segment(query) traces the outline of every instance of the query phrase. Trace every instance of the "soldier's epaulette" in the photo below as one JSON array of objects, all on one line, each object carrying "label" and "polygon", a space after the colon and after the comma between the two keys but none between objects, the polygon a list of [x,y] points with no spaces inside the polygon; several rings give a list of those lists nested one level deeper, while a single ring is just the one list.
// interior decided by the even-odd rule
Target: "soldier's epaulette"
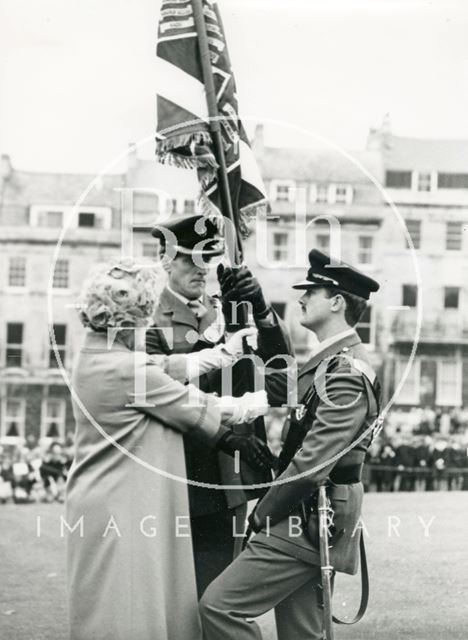
[{"label": "soldier's epaulette", "polygon": [[374,370],[370,364],[364,360],[355,357],[349,354],[349,347],[345,347],[337,354],[337,362],[344,363],[348,363],[350,373],[353,369],[363,374],[364,374],[371,384],[374,384],[377,376]]}]

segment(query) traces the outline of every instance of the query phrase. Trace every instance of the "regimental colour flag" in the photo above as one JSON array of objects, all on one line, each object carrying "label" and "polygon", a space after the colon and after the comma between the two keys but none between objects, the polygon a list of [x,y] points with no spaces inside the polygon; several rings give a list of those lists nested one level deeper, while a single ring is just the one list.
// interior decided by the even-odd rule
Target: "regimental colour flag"
[{"label": "regimental colour flag", "polygon": [[[217,163],[209,130],[209,117],[197,33],[191,0],[163,0],[159,22],[157,52],[157,109],[156,156],[159,161],[180,167],[196,168],[201,186],[201,201],[206,214],[222,213],[217,177]],[[202,0],[203,11],[216,95],[218,114],[221,124],[222,138],[232,204],[243,235],[247,233],[247,220],[256,213],[260,207],[266,208],[267,204],[263,182],[245,131],[239,118],[235,81],[230,62],[223,28],[218,8],[214,0]]]}]

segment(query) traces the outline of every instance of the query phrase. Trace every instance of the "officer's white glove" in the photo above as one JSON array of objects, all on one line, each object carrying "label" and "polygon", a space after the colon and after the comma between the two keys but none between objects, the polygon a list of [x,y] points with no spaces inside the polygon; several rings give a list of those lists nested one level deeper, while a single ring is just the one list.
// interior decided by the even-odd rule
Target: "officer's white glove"
[{"label": "officer's white glove", "polygon": [[251,327],[249,328],[242,329],[234,333],[227,333],[226,336],[225,349],[233,356],[237,358],[243,355],[243,339],[246,338],[248,345],[255,350],[257,347],[257,341],[258,333],[257,328]]}]

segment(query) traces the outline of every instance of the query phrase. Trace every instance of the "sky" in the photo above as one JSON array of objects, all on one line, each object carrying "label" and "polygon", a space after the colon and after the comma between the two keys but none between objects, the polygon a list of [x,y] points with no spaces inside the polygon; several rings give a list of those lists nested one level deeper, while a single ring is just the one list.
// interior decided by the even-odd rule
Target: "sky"
[{"label": "sky", "polygon": [[[272,145],[306,146],[311,139],[302,129],[349,150],[364,148],[369,127],[378,126],[386,112],[390,113],[393,130],[398,135],[441,138],[468,138],[468,2],[449,0],[219,0],[238,89],[241,115],[251,131],[255,122],[266,120],[266,142]],[[157,80],[155,69],[156,30],[160,0],[0,0],[0,153],[9,154],[16,168],[40,171],[99,172],[123,152],[131,142],[152,137],[155,128]],[[154,144],[149,141],[141,153],[151,158]],[[122,169],[118,162],[112,169]]]}]

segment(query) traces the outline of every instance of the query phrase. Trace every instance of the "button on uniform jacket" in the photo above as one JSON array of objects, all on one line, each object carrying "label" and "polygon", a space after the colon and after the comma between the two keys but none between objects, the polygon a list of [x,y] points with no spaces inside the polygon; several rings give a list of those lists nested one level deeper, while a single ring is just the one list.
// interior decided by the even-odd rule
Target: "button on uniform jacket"
[{"label": "button on uniform jacket", "polygon": [[[304,532],[298,536],[299,529],[294,528],[301,512],[301,501],[311,496],[328,477],[333,468],[362,464],[371,438],[372,426],[378,414],[378,404],[370,381],[362,372],[362,368],[370,370],[368,355],[357,334],[354,332],[315,354],[300,370],[298,376],[298,402],[302,403],[306,398],[310,409],[312,402],[317,402],[315,410],[306,413],[307,405],[302,412],[307,432],[301,447],[285,470],[277,479],[280,483],[272,486],[258,504],[256,510],[256,519],[264,525],[270,520],[270,544],[292,555],[315,564],[319,564],[318,541],[313,534],[312,542]],[[346,485],[336,485],[331,492],[333,506],[336,512],[335,525],[337,529],[331,551],[331,561],[336,570],[352,574],[357,570],[360,529],[358,525],[360,516],[363,490],[361,483]],[[279,406],[286,401],[286,375],[273,373],[269,378],[267,388],[270,404]],[[326,362],[335,363],[324,387],[323,376],[327,369]],[[369,435],[361,442],[356,444],[356,438],[367,430]],[[294,420],[285,424],[285,430],[299,426]],[[268,531],[264,528],[259,537],[266,536]],[[321,398],[317,399],[316,390],[321,389]],[[332,360],[339,353],[339,358]]]}]

